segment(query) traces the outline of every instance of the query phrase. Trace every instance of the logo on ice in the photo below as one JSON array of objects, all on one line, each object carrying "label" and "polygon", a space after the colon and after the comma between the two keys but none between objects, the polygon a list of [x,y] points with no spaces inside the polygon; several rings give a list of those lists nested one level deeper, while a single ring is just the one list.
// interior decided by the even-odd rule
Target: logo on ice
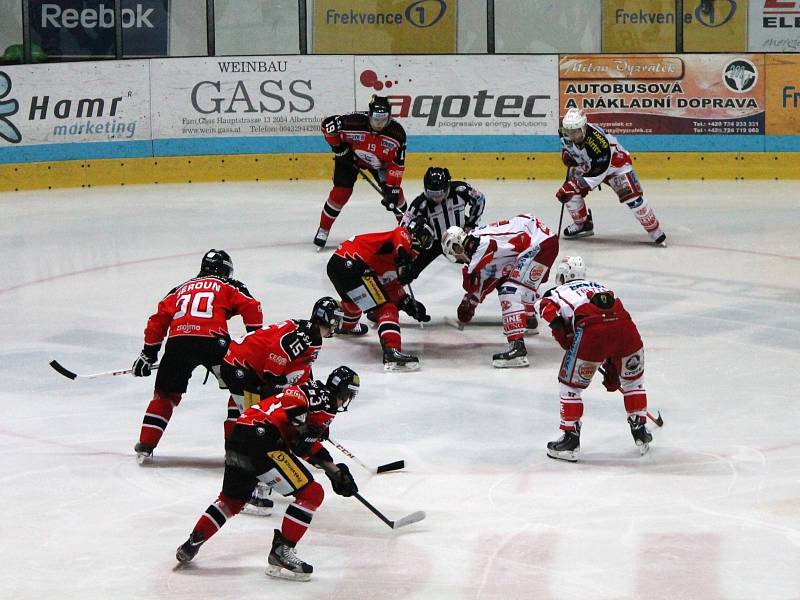
[{"label": "logo on ice", "polygon": [[16,99],[2,100],[10,93],[12,85],[10,77],[5,73],[0,70],[0,138],[12,143],[19,143],[22,138],[21,133],[8,117],[17,113],[20,105]]},{"label": "logo on ice", "polygon": [[[101,4],[96,8],[85,8],[81,9],[65,8],[57,4],[48,3],[42,5],[41,14],[41,29],[51,27],[57,29],[63,28],[70,29],[81,27],[85,29],[103,28],[109,29],[114,27],[114,7]],[[155,8],[146,8],[137,3],[134,8],[121,8],[122,27],[127,29],[134,28],[155,28],[150,20]]]}]

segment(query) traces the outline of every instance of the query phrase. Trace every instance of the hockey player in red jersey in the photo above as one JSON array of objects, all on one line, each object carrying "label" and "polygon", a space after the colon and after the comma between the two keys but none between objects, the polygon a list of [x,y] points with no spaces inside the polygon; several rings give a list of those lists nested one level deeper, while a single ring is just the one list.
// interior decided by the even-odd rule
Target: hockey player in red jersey
[{"label": "hockey player in red jersey", "polygon": [[632,166],[631,156],[615,137],[596,125],[589,124],[585,115],[578,108],[570,108],[564,117],[559,131],[562,145],[562,160],[568,168],[567,180],[556,193],[557,199],[565,204],[574,222],[562,231],[566,239],[586,237],[594,235],[592,212],[586,208],[585,199],[588,193],[603,183],[607,183],[618,196],[620,203],[624,203],[633,213],[655,244],[666,247],[666,235],[643,193],[642,188]]},{"label": "hockey player in red jersey", "polygon": [[345,463],[335,464],[330,454],[322,444],[337,413],[345,411],[359,390],[359,376],[346,365],[332,370],[326,382],[314,381],[292,386],[252,406],[238,419],[230,437],[226,441],[225,469],[221,493],[198,520],[188,539],[177,549],[176,558],[180,563],[188,563],[195,557],[201,546],[231,518],[240,512],[260,481],[284,496],[293,496],[293,502],[287,507],[280,529],[275,529],[266,569],[267,575],[288,579],[308,581],[314,568],[296,556],[295,547],[310,526],[314,513],[322,505],[324,490],[300,459],[324,471],[330,480],[335,493],[345,497],[353,496],[359,489]]},{"label": "hockey player in red jersey", "polygon": [[262,325],[261,304],[251,296],[244,284],[232,279],[233,265],[229,254],[222,250],[211,249],[204,255],[198,275],[173,289],[159,303],[157,312],[149,318],[144,334],[144,347],[132,367],[134,377],[150,376],[164,338],[168,337],[156,377],[153,397],[147,408],[135,450],[139,464],[150,462],[154,448],[158,445],[175,407],[180,403],[193,370],[200,364],[219,376],[219,366],[228,348],[229,340],[227,319],[240,314],[248,331],[260,329]]},{"label": "hockey player in red jersey", "polygon": [[537,305],[540,316],[549,324],[554,337],[565,351],[559,372],[562,438],[547,444],[547,454],[552,458],[575,462],[580,448],[581,417],[583,413],[582,391],[587,388],[599,366],[604,374],[603,385],[611,392],[621,390],[632,436],[642,455],[648,451],[652,436],[646,427],[647,397],[644,385],[644,354],[642,341],[636,326],[619,298],[606,285],[585,279],[585,266],[581,257],[566,257],[557,266],[555,272],[556,287],[547,291]]},{"label": "hockey player in red jersey", "polygon": [[405,209],[405,200],[401,185],[405,167],[406,133],[402,126],[391,117],[391,107],[386,97],[374,96],[369,104],[369,111],[330,116],[323,120],[321,126],[324,137],[334,152],[335,162],[333,177],[334,185],[322,210],[319,227],[313,242],[320,249],[325,246],[332,225],[351,196],[360,169],[367,169],[381,185],[383,198],[381,202],[387,210],[394,212],[398,219]]},{"label": "hockey player in red jersey", "polygon": [[362,312],[371,311],[376,317],[383,354],[384,369],[388,371],[411,371],[419,369],[419,359],[415,356],[401,352],[401,340],[398,308],[418,321],[427,323],[430,319],[423,304],[407,294],[403,287],[413,280],[412,261],[417,252],[429,248],[433,241],[433,232],[429,225],[422,220],[409,222],[408,228],[399,227],[387,232],[371,233],[354,236],[340,245],[330,259],[327,268],[328,276],[342,299],[342,307],[344,314],[342,333],[353,335],[365,335],[369,327],[358,322]]},{"label": "hockey player in red jersey", "polygon": [[463,264],[463,286],[466,293],[458,309],[459,322],[465,323],[471,320],[476,307],[496,285],[503,317],[503,330],[508,343],[508,350],[493,355],[493,366],[497,368],[514,368],[530,366],[523,337],[528,326],[536,327],[532,308],[539,286],[548,279],[550,269],[558,253],[558,237],[534,215],[522,214],[512,218],[476,228],[469,235],[457,225],[448,229],[442,241],[443,252],[450,260]]}]

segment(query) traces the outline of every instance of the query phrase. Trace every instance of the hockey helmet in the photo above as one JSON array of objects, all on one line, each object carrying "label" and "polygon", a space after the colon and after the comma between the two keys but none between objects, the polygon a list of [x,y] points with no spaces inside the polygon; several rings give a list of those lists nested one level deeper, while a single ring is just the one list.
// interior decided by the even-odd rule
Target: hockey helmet
[{"label": "hockey helmet", "polygon": [[346,366],[339,366],[330,373],[326,382],[326,386],[334,397],[337,412],[343,412],[347,410],[351,401],[358,393],[360,385],[360,379],[358,374],[350,368]]},{"label": "hockey helmet", "polygon": [[583,142],[586,134],[586,129],[588,121],[584,113],[579,108],[570,108],[562,119],[562,129],[564,134],[572,141],[579,144]]},{"label": "hockey helmet", "polygon": [[227,252],[223,250],[211,249],[205,253],[202,260],[199,275],[218,275],[224,277],[232,277],[234,269],[231,258]]},{"label": "hockey helmet", "polygon": [[450,191],[450,187],[451,177],[448,169],[439,167],[430,167],[426,172],[423,180],[425,196],[438,204],[446,198]]},{"label": "hockey helmet", "polygon": [[412,245],[419,250],[427,250],[431,248],[433,244],[435,234],[429,223],[427,223],[422,217],[417,217],[409,222],[407,227],[412,239]]},{"label": "hockey helmet", "polygon": [[368,111],[370,127],[376,131],[381,131],[387,126],[391,115],[391,107],[387,98],[381,96],[373,95],[373,96],[369,104],[369,113]]},{"label": "hockey helmet", "polygon": [[326,337],[331,337],[340,330],[344,314],[338,301],[331,297],[322,297],[316,301],[313,307],[310,321],[314,323],[328,327],[329,333]]},{"label": "hockey helmet", "polygon": [[569,256],[563,258],[558,264],[555,270],[555,280],[557,285],[561,285],[579,279],[585,279],[586,273],[586,266],[581,256]]},{"label": "hockey helmet", "polygon": [[474,246],[471,240],[475,240],[475,238],[466,233],[460,226],[451,226],[445,233],[441,241],[443,253],[451,262],[458,262],[465,263],[469,262],[470,254],[470,246]]}]

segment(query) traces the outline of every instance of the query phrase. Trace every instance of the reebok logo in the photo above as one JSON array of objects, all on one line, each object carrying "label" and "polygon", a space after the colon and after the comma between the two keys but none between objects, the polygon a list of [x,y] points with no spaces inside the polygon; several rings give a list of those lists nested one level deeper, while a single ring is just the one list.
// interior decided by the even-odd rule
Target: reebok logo
[{"label": "reebok logo", "polygon": [[[100,28],[109,29],[114,27],[114,7],[100,4],[97,9],[92,8],[76,9],[69,8],[65,9],[58,5],[48,3],[41,6],[41,28],[45,29],[49,27],[57,29],[74,29],[80,27],[88,29]],[[134,8],[125,8],[121,9],[122,27],[126,29],[137,28],[155,28],[150,19],[155,9],[150,7],[146,9],[140,4],[136,4]]]},{"label": "reebok logo", "polygon": [[17,113],[19,106],[18,100],[13,99],[3,100],[11,91],[12,85],[10,77],[4,72],[0,71],[0,138],[1,138],[13,144],[19,143],[22,139],[21,133],[8,117]]}]

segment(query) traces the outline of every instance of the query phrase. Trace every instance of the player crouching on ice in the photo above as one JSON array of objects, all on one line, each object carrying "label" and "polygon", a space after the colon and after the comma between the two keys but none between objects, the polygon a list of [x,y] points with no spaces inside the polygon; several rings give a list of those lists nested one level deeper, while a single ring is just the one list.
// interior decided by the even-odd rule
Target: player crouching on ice
[{"label": "player crouching on ice", "polygon": [[324,470],[331,482],[335,493],[348,498],[359,490],[345,463],[336,464],[322,443],[336,414],[347,410],[352,399],[357,395],[360,383],[358,374],[345,365],[332,370],[325,383],[317,381],[291,387],[250,407],[238,420],[230,437],[225,441],[226,455],[222,491],[197,522],[187,541],[177,548],[176,557],[180,563],[189,563],[197,554],[201,546],[245,506],[258,482],[263,482],[280,494],[294,497],[294,502],[287,507],[280,530],[275,529],[265,574],[275,577],[304,581],[309,580],[314,568],[296,556],[295,547],[307,530],[324,497],[324,490],[300,459]]},{"label": "player crouching on ice", "polygon": [[666,234],[661,230],[659,222],[643,193],[640,183],[632,167],[631,156],[613,135],[606,132],[599,126],[589,124],[585,115],[578,108],[570,108],[565,115],[559,132],[562,145],[562,160],[568,168],[567,180],[556,193],[557,199],[564,203],[574,222],[562,231],[566,239],[594,236],[592,212],[586,208],[585,199],[588,193],[603,183],[607,183],[618,196],[620,203],[625,203],[650,236],[656,245],[666,247]]},{"label": "player crouching on ice", "polygon": [[503,330],[508,343],[507,351],[493,355],[493,366],[497,368],[516,368],[530,366],[523,337],[527,328],[536,329],[536,319],[532,306],[540,284],[547,281],[550,269],[558,253],[558,238],[538,218],[529,214],[522,214],[509,219],[476,228],[468,234],[458,226],[449,227],[442,241],[443,252],[451,261],[463,264],[463,286],[466,292],[458,309],[459,323],[470,322],[478,305],[496,285],[503,317]]},{"label": "player crouching on ice", "polygon": [[642,341],[636,326],[622,303],[609,288],[599,282],[585,280],[586,269],[582,257],[565,257],[555,268],[556,287],[548,290],[537,304],[538,313],[549,325],[553,335],[565,351],[559,372],[562,438],[547,444],[547,455],[552,458],[575,462],[580,448],[581,417],[583,413],[582,391],[587,388],[599,366],[604,375],[603,384],[609,392],[621,390],[632,435],[642,455],[648,451],[652,436],[645,426],[647,415],[647,397],[644,385],[644,354]]},{"label": "player crouching on ice", "polygon": [[360,336],[368,333],[368,326],[359,322],[362,312],[370,311],[376,316],[380,341],[383,351],[383,362],[385,371],[415,371],[419,369],[419,357],[401,352],[401,340],[398,308],[419,322],[431,321],[425,307],[402,288],[413,280],[412,261],[419,252],[429,248],[433,242],[433,230],[424,220],[413,220],[407,227],[397,227],[391,231],[358,235],[351,238],[340,245],[330,259],[327,268],[328,276],[342,299],[343,324],[339,333]]}]

